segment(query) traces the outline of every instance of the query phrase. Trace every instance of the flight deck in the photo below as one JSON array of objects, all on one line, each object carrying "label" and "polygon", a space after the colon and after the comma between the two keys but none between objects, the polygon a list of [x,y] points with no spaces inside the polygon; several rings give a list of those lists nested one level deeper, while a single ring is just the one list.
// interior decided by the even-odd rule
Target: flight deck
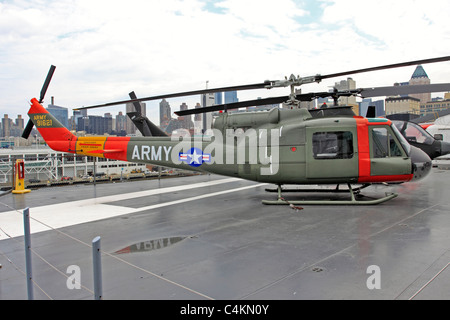
[{"label": "flight deck", "polygon": [[[398,193],[398,197],[379,205],[357,206],[312,205],[297,207],[264,205],[261,200],[276,199],[276,194],[264,191],[273,185],[211,175],[100,184],[86,184],[34,189],[28,194],[3,194],[0,200],[0,300],[26,300],[27,296],[22,210],[29,206],[31,219],[31,237],[34,296],[35,300],[90,300],[94,299],[92,256],[92,239],[101,236],[103,300],[299,300],[310,299],[407,300],[450,299],[450,171],[434,168],[423,181],[392,185],[372,185],[361,192],[366,198],[377,197],[388,192]],[[348,195],[283,193],[285,200],[316,197],[344,197]],[[75,274],[79,280],[79,288],[73,281]]]}]

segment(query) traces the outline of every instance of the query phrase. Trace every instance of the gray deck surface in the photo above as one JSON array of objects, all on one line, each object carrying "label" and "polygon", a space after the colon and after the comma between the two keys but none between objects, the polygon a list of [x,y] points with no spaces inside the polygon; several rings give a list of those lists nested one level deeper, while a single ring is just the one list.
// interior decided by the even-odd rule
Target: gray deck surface
[{"label": "gray deck surface", "polygon": [[[260,203],[264,199],[275,199],[277,194],[265,192],[265,188],[273,186],[209,175],[105,184],[68,186],[37,189],[26,195],[7,194],[0,197],[0,219],[14,208],[20,210],[29,206],[31,215],[40,207],[63,203],[69,209],[78,200],[131,194],[130,198],[110,199],[106,203],[79,208],[87,214],[113,207],[124,211],[121,215],[32,234],[33,272],[35,299],[93,299],[93,281],[91,243],[96,236],[101,236],[103,289],[103,299],[203,300],[208,299],[228,300],[359,299],[417,299],[450,299],[450,217],[450,171],[433,168],[432,173],[423,181],[392,186],[372,186],[362,191],[365,196],[380,196],[392,190],[400,194],[397,198],[377,206],[305,206],[299,212],[287,206],[267,206]],[[23,235],[11,237],[2,233],[0,240],[0,300],[27,299]],[[66,270],[71,265],[79,266],[82,289],[68,290],[67,281],[72,274]],[[367,272],[370,265],[379,267],[380,289],[368,289],[367,281],[373,274]],[[223,179],[228,182],[200,187],[184,188],[202,182],[218,182]],[[156,189],[156,194],[133,198],[133,193]],[[303,195],[286,192],[285,199],[295,199]],[[6,234],[9,226],[0,226]],[[180,188],[163,190],[170,187]]]}]

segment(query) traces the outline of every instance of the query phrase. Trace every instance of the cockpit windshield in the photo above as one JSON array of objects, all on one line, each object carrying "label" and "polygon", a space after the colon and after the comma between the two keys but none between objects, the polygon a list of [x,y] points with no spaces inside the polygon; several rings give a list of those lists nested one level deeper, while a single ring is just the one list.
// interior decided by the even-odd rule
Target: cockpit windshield
[{"label": "cockpit windshield", "polygon": [[[392,129],[394,133],[397,137],[406,153],[408,154],[408,156],[410,155],[411,147],[407,140],[405,138],[400,132],[396,123],[397,121],[393,121],[394,125],[391,126]],[[399,121],[400,122],[403,123],[403,121]]]},{"label": "cockpit windshield", "polygon": [[435,139],[427,132],[423,128],[416,124],[411,122],[405,121],[394,120],[392,121],[399,131],[406,139],[409,142],[415,142],[428,145],[432,145]]}]

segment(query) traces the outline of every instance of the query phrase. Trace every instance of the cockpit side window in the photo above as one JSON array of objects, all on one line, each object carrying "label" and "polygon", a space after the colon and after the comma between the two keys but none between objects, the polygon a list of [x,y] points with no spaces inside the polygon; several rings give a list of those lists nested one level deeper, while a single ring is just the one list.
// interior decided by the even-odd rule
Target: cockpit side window
[{"label": "cockpit side window", "polygon": [[372,153],[374,158],[399,157],[403,156],[400,147],[392,134],[385,128],[380,127],[372,128]]},{"label": "cockpit side window", "polygon": [[384,158],[388,156],[387,150],[387,130],[384,128],[373,128],[372,133],[373,144],[372,148],[374,157],[377,158]]},{"label": "cockpit side window", "polygon": [[313,134],[313,155],[314,159],[350,159],[354,156],[353,143],[353,136],[352,132],[342,131],[337,132],[317,132]]}]

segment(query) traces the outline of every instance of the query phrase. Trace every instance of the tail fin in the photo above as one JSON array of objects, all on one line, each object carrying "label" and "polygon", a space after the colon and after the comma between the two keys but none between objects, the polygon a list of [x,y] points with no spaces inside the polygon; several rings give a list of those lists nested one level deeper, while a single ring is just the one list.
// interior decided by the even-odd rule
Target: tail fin
[{"label": "tail fin", "polygon": [[76,143],[77,137],[74,135],[65,127],[51,114],[40,104],[36,98],[31,99],[31,107],[28,113],[30,119],[34,124],[41,135],[50,147],[55,150],[65,152],[74,152],[76,148],[71,148],[72,144]]}]

